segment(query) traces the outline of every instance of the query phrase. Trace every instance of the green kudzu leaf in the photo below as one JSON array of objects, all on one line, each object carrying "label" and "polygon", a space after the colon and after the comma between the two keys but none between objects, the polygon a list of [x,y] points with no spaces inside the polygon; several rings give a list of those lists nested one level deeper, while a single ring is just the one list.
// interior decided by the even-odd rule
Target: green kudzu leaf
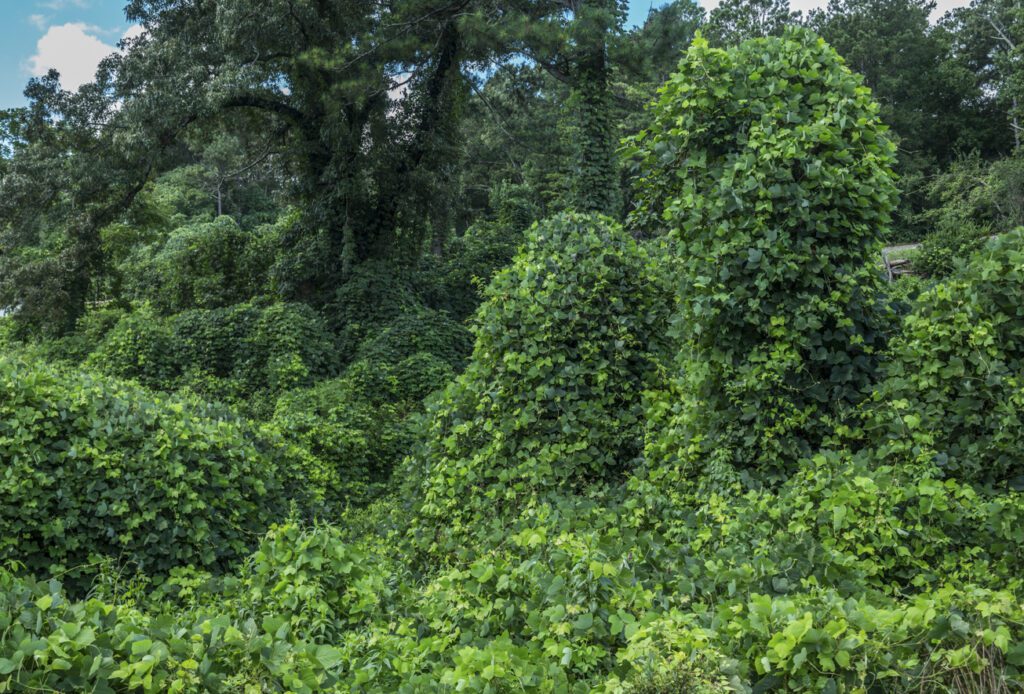
[{"label": "green kudzu leaf", "polygon": [[594,620],[592,613],[584,613],[575,620],[574,624],[574,628],[579,631],[587,631],[593,626]]}]

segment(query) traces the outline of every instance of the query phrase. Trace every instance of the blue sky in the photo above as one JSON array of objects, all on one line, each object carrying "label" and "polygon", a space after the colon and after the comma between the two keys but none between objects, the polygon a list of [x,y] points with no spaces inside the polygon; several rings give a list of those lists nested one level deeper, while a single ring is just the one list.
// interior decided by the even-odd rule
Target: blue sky
[{"label": "blue sky", "polygon": [[0,109],[23,104],[22,92],[28,79],[34,74],[41,74],[54,65],[69,77],[65,81],[77,81],[92,73],[99,58],[111,50],[129,27],[122,12],[126,2],[122,0],[0,0]]}]

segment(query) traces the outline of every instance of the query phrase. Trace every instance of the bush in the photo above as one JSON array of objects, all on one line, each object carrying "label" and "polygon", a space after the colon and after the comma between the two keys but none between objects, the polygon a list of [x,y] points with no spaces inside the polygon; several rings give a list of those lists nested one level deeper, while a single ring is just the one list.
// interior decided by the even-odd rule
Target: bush
[{"label": "bush", "polygon": [[445,313],[426,308],[420,308],[407,311],[397,316],[360,344],[356,352],[356,358],[395,364],[418,353],[433,355],[457,370],[461,368],[472,349],[472,336],[465,326],[454,321]]},{"label": "bush", "polygon": [[33,346],[47,361],[80,364],[102,343],[106,336],[120,321],[126,313],[122,307],[111,305],[92,307],[78,320],[74,332],[56,339],[39,342]]},{"label": "bush", "polygon": [[285,393],[278,399],[272,422],[288,439],[296,442],[301,450],[308,451],[318,462],[316,466],[327,474],[320,486],[322,499],[333,505],[363,504],[389,490],[393,470],[414,447],[414,432],[409,419],[421,411],[423,399],[446,384],[454,374],[449,364],[429,353],[418,353],[394,364],[383,361],[363,359],[351,365],[342,377],[321,382],[310,388]]},{"label": "bush", "polygon": [[712,49],[702,38],[695,41],[654,104],[652,125],[633,139],[630,149],[639,167],[640,206],[632,222],[642,228],[666,221],[682,260],[681,311],[676,320],[682,345],[679,383],[666,406],[674,411],[651,455],[679,461],[688,477],[693,469],[712,470],[722,482],[738,476],[751,483],[792,473],[798,460],[813,452],[873,383],[885,328],[879,303],[880,280],[873,264],[896,201],[892,146],[869,91],[826,43],[807,31],[793,29],[782,38],[756,39],[726,50]]},{"label": "bush", "polygon": [[73,603],[57,581],[42,582],[15,576],[0,569],[0,678],[12,691],[24,691],[171,692],[290,691],[302,694],[332,690],[337,681],[339,649],[301,641],[290,634],[288,617],[266,618],[259,623],[238,621],[227,613],[186,611],[169,615],[150,614],[122,604],[110,604],[94,599]]},{"label": "bush", "polygon": [[991,234],[991,230],[969,222],[955,228],[941,228],[934,231],[925,238],[912,261],[914,271],[926,277],[941,278],[950,275],[958,263],[982,247]]},{"label": "bush", "polygon": [[254,369],[258,380],[253,383],[253,389],[262,386],[274,393],[306,385],[335,372],[337,360],[335,343],[320,316],[308,305],[293,303],[276,303],[262,309],[250,335],[248,335],[248,353],[252,354],[253,362],[244,368]]},{"label": "bush", "polygon": [[886,289],[887,296],[897,315],[902,316],[910,312],[921,294],[934,284],[932,281],[913,275],[905,275],[887,284]]},{"label": "bush", "polygon": [[328,524],[305,530],[291,523],[271,529],[244,568],[241,580],[234,589],[242,614],[257,622],[287,616],[291,635],[304,640],[336,640],[343,632],[377,614],[381,594],[385,593],[383,578],[371,558],[359,549],[345,542],[340,531]]},{"label": "bush", "polygon": [[913,264],[915,270],[927,276],[939,278],[950,275],[958,263],[983,246],[987,238],[994,234],[1024,224],[1024,156],[1011,156],[989,164],[976,153],[952,163],[948,170],[936,176],[926,189],[933,206],[919,216],[919,223],[930,227],[931,231],[923,240],[920,253]]},{"label": "bush", "polygon": [[469,366],[431,407],[424,452],[418,457],[414,474],[424,478],[423,515],[452,528],[460,526],[464,512],[494,514],[523,502],[532,492],[576,488],[595,482],[617,479],[638,461],[642,449],[643,411],[641,400],[660,354],[669,300],[650,269],[646,251],[609,219],[568,213],[534,226],[513,265],[495,276],[472,329],[476,340]]},{"label": "bush", "polygon": [[410,435],[403,426],[403,413],[393,403],[375,403],[357,394],[347,378],[325,381],[310,389],[298,390],[285,394],[278,400],[272,420],[274,426],[302,449],[309,452],[326,474],[318,490],[325,502],[335,507],[350,503],[364,503],[386,489],[393,467],[411,447]]},{"label": "bush", "polygon": [[453,240],[445,250],[443,261],[438,265],[437,258],[429,258],[416,278],[418,289],[428,305],[446,311],[460,320],[470,317],[484,300],[484,290],[497,272],[509,264],[524,239],[524,232],[530,224],[520,224],[528,216],[521,211],[504,209],[499,222],[479,222],[470,227],[463,235]]},{"label": "bush", "polygon": [[253,236],[242,230],[231,217],[221,217],[212,221],[193,224],[177,228],[155,246],[145,247],[129,258],[122,268],[127,292],[135,301],[147,301],[165,315],[196,308],[213,309],[245,301],[264,281],[259,277],[248,277],[242,261],[250,255],[245,251]]},{"label": "bush", "polygon": [[[979,550],[998,555],[1000,547],[936,546],[920,559],[911,550],[926,546],[945,519],[957,512],[944,501],[969,502],[968,489],[947,483],[910,484],[897,468],[881,472],[832,459],[789,481],[783,494],[761,489],[733,499],[712,496],[666,515],[657,494],[587,501],[577,498],[539,504],[515,518],[482,518],[489,534],[485,541],[465,544],[425,577],[414,576],[380,554],[387,537],[353,544],[338,527],[274,527],[239,574],[218,586],[191,572],[178,573],[154,594],[160,599],[178,589],[178,604],[138,599],[134,607],[117,597],[70,603],[56,582],[41,584],[0,574],[0,667],[11,676],[16,685],[89,690],[96,684],[143,691],[277,691],[412,692],[477,691],[703,692],[750,691],[954,691],[959,682],[991,683],[968,691],[1000,691],[1019,686],[1024,656],[1018,556],[987,577],[998,589],[968,582],[987,571],[983,560],[964,560]],[[834,577],[853,577],[893,562],[922,563],[953,549],[923,581],[880,590]],[[877,555],[858,544],[873,534],[886,539]],[[1020,501],[1003,529],[1019,533]],[[801,574],[820,561],[823,571]]]},{"label": "bush", "polygon": [[119,321],[87,361],[87,365],[104,373],[135,380],[149,388],[170,391],[185,387],[205,397],[227,401],[252,414],[266,414],[277,394],[295,388],[309,385],[336,372],[336,347],[320,316],[306,305],[281,303],[264,306],[247,303],[224,308],[186,311],[168,318],[157,317],[147,305],[139,308]]},{"label": "bush", "polygon": [[876,444],[914,459],[935,457],[944,473],[954,478],[979,483],[1024,486],[1024,466],[1020,453],[1024,448],[1024,381],[1024,305],[1024,230],[1018,230],[992,241],[946,282],[937,285],[917,298],[916,310],[906,318],[902,335],[895,341],[884,382],[875,399],[877,411],[871,425]]},{"label": "bush", "polygon": [[339,351],[344,364],[353,360],[360,345],[379,328],[404,313],[417,311],[422,305],[404,271],[384,261],[369,261],[360,264],[354,269],[352,275],[338,290],[325,311],[329,328],[333,334],[338,335]]},{"label": "bush", "polygon": [[144,386],[155,389],[173,387],[183,368],[176,339],[167,321],[157,316],[149,305],[144,305],[120,318],[86,360],[86,365],[105,374],[136,381]]},{"label": "bush", "polygon": [[0,508],[0,560],[18,560],[40,576],[48,571],[64,572],[76,584],[96,569],[91,566],[101,557],[110,557],[156,575],[185,564],[222,569],[250,550],[252,538],[266,529],[271,519],[287,509],[289,496],[304,496],[291,486],[302,479],[281,443],[192,399],[156,398],[135,386],[79,374],[61,372],[0,358],[0,459],[5,467],[0,486],[6,499],[18,499]]}]

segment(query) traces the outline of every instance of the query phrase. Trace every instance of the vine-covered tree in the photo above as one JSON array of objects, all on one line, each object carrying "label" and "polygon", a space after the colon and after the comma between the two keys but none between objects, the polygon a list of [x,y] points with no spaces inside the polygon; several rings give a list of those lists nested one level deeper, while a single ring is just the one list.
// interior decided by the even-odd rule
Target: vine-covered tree
[{"label": "vine-covered tree", "polygon": [[640,205],[633,218],[640,225],[653,218],[666,221],[681,263],[679,383],[675,415],[660,433],[660,453],[677,462],[685,475],[706,473],[722,482],[739,478],[750,484],[793,472],[798,460],[817,449],[872,384],[884,335],[877,295],[879,276],[871,264],[896,203],[892,146],[869,91],[826,43],[806,30],[792,29],[782,38],[756,39],[723,51],[697,39],[661,93],[650,127],[632,141],[639,164]]}]

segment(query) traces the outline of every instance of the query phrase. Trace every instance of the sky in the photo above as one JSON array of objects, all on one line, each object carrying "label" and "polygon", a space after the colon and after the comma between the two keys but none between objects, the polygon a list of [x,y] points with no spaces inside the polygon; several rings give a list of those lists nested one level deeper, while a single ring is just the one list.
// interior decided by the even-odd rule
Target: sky
[{"label": "sky", "polygon": [[[52,67],[61,72],[63,88],[74,89],[91,79],[100,60],[114,51],[119,40],[137,29],[126,22],[123,12],[125,0],[0,0],[0,109],[24,105],[23,90],[30,77],[43,75]],[[642,21],[652,6],[664,5],[664,0],[630,0],[630,24],[634,25]],[[827,0],[791,0],[792,8],[805,11],[825,4]],[[938,0],[940,14],[949,8],[965,4],[968,0]],[[717,0],[698,0],[709,10],[717,4]]]}]

